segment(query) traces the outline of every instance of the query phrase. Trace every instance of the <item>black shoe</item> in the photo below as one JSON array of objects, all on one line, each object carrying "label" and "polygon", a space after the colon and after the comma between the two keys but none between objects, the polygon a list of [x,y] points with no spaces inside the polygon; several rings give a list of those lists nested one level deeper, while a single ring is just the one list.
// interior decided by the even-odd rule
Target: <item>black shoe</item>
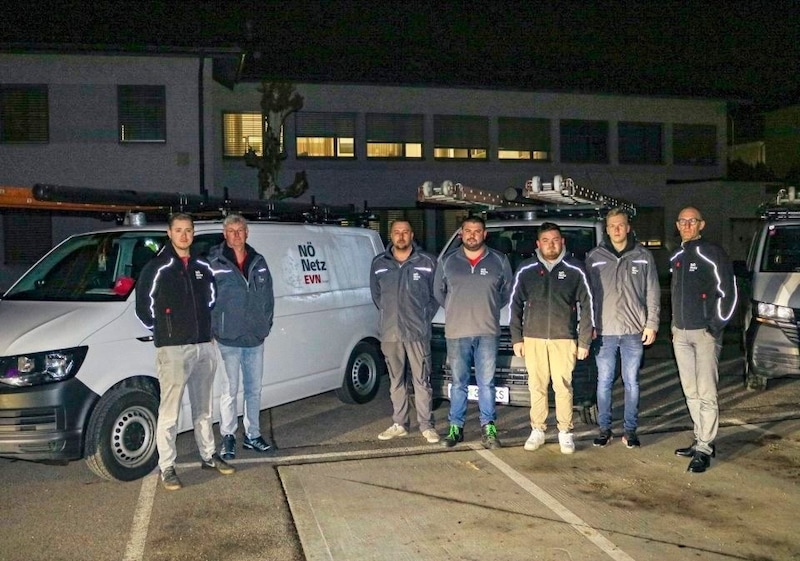
[{"label": "black shoe", "polygon": [[182,488],[182,484],[180,480],[177,475],[174,467],[168,467],[161,473],[161,477],[162,485],[166,490],[171,491],[179,490]]},{"label": "black shoe", "polygon": [[271,447],[261,436],[251,439],[245,436],[243,440],[243,448],[253,450],[257,452],[263,453],[269,451]]},{"label": "black shoe", "polygon": [[223,475],[229,475],[235,473],[236,469],[220,458],[219,454],[214,453],[209,460],[201,460],[201,469],[211,469],[216,471]]},{"label": "black shoe", "polygon": [[[690,446],[685,448],[679,448],[674,451],[675,455],[683,457],[693,457],[695,453],[696,449],[696,442]],[[716,454],[716,448],[714,444],[710,445],[712,451],[710,456],[713,458]]]},{"label": "black shoe", "polygon": [[613,439],[613,432],[609,429],[601,429],[598,437],[593,440],[593,446],[598,447],[604,447],[608,445]]},{"label": "black shoe", "polygon": [[464,437],[462,428],[455,425],[450,425],[449,433],[442,441],[442,446],[447,447],[453,447],[458,443],[463,441]]},{"label": "black shoe", "polygon": [[640,441],[635,431],[626,431],[624,436],[622,437],[622,441],[628,449],[637,448],[641,446]]},{"label": "black shoe", "polygon": [[697,451],[694,455],[688,466],[687,471],[694,473],[703,473],[710,466],[710,462],[711,456],[702,452]]},{"label": "black shoe", "polygon": [[501,443],[497,437],[497,431],[494,422],[488,422],[483,428],[481,442],[484,448],[489,449],[496,449],[501,447]]},{"label": "black shoe", "polygon": [[235,459],[236,440],[234,435],[223,435],[221,448],[219,453],[220,457],[224,460],[228,460]]}]

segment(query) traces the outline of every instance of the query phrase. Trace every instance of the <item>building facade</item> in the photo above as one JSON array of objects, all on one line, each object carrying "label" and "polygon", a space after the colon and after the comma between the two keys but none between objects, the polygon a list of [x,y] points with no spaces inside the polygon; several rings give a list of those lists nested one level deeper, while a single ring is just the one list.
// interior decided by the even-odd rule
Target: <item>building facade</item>
[{"label": "building facade", "polygon": [[[710,207],[719,196],[720,179],[726,176],[726,100],[713,100],[411,86],[295,83],[304,107],[287,119],[281,136],[284,155],[281,182],[289,184],[297,171],[306,171],[310,187],[301,200],[389,209],[415,209],[417,188],[425,181],[449,181],[500,191],[538,176],[547,181],[557,174],[640,206],[663,209],[662,228],[653,228],[656,237],[670,235],[675,208],[685,202]],[[257,170],[244,162],[246,149],[261,150],[260,84],[216,80],[216,58],[200,51],[171,54],[0,54],[0,185],[23,186],[45,183],[112,189],[197,193],[248,199],[258,199]],[[10,240],[21,219],[18,212],[0,211],[4,231],[0,254],[6,275],[0,282],[3,288],[26,264],[13,256],[21,250]],[[95,226],[92,220],[52,218],[47,247],[75,230]],[[426,246],[435,250],[441,214],[429,210],[424,216]]]}]

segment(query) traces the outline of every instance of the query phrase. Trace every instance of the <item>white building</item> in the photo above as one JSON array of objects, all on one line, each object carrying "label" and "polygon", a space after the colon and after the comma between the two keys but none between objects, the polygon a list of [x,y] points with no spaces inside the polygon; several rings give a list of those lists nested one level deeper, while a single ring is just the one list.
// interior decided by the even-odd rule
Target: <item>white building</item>
[{"label": "white building", "polygon": [[[472,186],[500,190],[510,186],[520,187],[531,177],[571,176],[578,184],[658,210],[659,224],[642,224],[650,237],[671,237],[673,219],[682,204],[696,204],[709,214],[709,229],[725,242],[719,199],[720,179],[726,176],[726,100],[688,99],[498,90],[307,83],[294,84],[304,101],[303,109],[288,119],[282,136],[286,157],[281,174],[282,183],[290,183],[296,171],[305,170],[311,187],[301,200],[314,196],[318,202],[399,209],[415,209],[416,188],[425,180],[451,180]],[[244,164],[246,146],[260,147],[260,84],[233,82],[240,52],[233,50],[212,52],[190,50],[152,53],[0,53],[0,185],[23,186],[45,183],[98,188],[221,194],[227,188],[232,198],[258,198],[257,170]],[[6,276],[0,275],[0,289],[37,253],[74,230],[86,227],[86,218],[57,218],[0,209],[3,231],[0,256]],[[423,237],[431,249],[441,235],[440,213],[427,212]],[[750,199],[759,200],[761,194],[748,189],[730,213],[751,216]],[[21,243],[18,231],[35,231]]]}]

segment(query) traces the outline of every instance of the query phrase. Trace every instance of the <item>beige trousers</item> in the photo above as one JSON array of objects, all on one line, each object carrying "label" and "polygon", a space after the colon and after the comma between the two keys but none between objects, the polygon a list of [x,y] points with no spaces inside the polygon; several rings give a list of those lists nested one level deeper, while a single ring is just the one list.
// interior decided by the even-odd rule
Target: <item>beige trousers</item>
[{"label": "beige trousers", "polygon": [[557,427],[559,431],[572,432],[573,400],[572,377],[577,358],[577,344],[575,340],[567,339],[554,339],[524,338],[525,363],[528,374],[528,382],[531,402],[530,413],[531,428],[546,430],[546,420],[549,412],[548,395],[548,385],[552,381],[555,398]]}]

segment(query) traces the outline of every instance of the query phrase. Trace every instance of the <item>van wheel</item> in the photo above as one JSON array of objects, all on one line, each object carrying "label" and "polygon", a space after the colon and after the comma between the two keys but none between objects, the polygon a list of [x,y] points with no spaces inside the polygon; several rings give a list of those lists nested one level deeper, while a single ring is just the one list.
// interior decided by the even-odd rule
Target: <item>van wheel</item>
[{"label": "van wheel", "polygon": [[767,389],[767,378],[764,376],[758,375],[752,371],[749,361],[745,358],[744,367],[744,385],[746,389],[762,391]]},{"label": "van wheel", "polygon": [[129,481],[143,477],[152,471],[157,464],[156,433],[157,414],[159,403],[157,397],[150,392],[140,388],[122,387],[110,391],[101,398],[90,420],[86,434],[86,461],[90,469],[101,478]]},{"label": "van wheel", "polygon": [[385,371],[385,363],[382,355],[375,345],[365,342],[360,342],[355,347],[348,362],[343,381],[342,386],[336,390],[336,395],[342,402],[350,404],[362,404],[371,401],[378,392],[381,378]]}]

